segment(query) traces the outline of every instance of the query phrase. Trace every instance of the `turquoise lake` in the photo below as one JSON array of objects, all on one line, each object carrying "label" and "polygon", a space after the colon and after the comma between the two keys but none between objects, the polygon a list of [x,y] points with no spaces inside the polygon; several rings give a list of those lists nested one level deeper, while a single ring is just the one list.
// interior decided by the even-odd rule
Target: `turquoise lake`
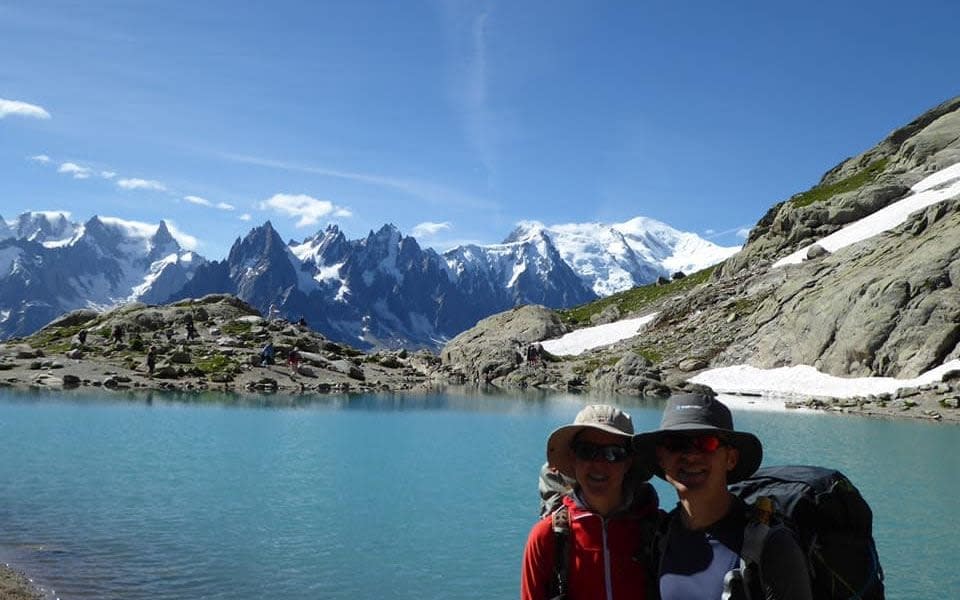
[{"label": "turquoise lake", "polygon": [[[24,570],[62,599],[325,598],[472,599],[517,598],[522,547],[538,510],[537,477],[549,431],[570,421],[584,403],[603,399],[574,396],[517,397],[456,395],[288,399],[192,397],[29,394],[0,391],[0,559]],[[960,522],[956,517],[960,493],[960,427],[793,412],[734,411],[737,427],[757,433],[765,443],[765,464],[804,463],[838,467],[855,482],[874,509],[874,528],[890,598],[945,598],[960,594],[960,570],[956,566]],[[638,430],[656,428],[662,404],[613,400],[632,414]],[[656,481],[663,505],[672,506],[676,497],[663,482]]]}]

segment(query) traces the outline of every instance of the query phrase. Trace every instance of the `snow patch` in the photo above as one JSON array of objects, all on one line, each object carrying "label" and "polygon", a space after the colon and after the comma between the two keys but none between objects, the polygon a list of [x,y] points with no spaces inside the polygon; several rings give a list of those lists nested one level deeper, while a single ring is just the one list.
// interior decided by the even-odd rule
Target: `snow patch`
[{"label": "snow patch", "polygon": [[527,267],[526,262],[521,260],[515,263],[513,267],[511,276],[508,282],[505,287],[510,288],[514,287],[516,283],[522,274],[526,271]]},{"label": "snow patch", "polygon": [[911,388],[940,381],[945,372],[960,369],[960,360],[953,360],[910,380],[885,377],[870,377],[844,378],[822,373],[812,366],[801,365],[771,369],[761,369],[747,365],[738,365],[707,370],[690,379],[691,382],[709,386],[719,393],[798,398],[821,397],[847,398],[885,393],[894,394],[900,388]]},{"label": "snow patch", "polygon": [[344,261],[333,265],[325,266],[319,268],[314,278],[317,282],[322,283],[333,280],[342,281],[340,274],[340,269],[345,265]]},{"label": "snow patch", "polygon": [[543,348],[550,353],[559,356],[575,356],[592,349],[612,344],[635,336],[642,327],[654,319],[658,313],[653,313],[646,316],[580,329],[555,339],[541,342]]},{"label": "snow patch", "polygon": [[0,277],[5,277],[13,272],[18,260],[22,255],[22,249],[12,246],[7,248],[0,250]]},{"label": "snow patch", "polygon": [[[926,178],[913,187],[914,193],[843,228],[815,242],[831,253],[879,234],[893,229],[906,221],[911,214],[960,194],[960,162]],[[775,262],[771,268],[776,268],[789,264],[799,264],[805,259],[811,244]]]}]

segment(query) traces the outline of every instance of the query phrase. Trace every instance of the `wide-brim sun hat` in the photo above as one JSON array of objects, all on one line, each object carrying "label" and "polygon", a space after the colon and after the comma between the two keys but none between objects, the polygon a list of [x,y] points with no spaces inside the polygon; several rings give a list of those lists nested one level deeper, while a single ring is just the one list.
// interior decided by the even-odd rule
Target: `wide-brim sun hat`
[{"label": "wide-brim sun hat", "polygon": [[727,484],[736,483],[752,475],[760,466],[763,456],[762,444],[756,436],[748,432],[734,430],[733,420],[729,408],[712,396],[701,393],[686,393],[672,396],[668,401],[664,410],[660,426],[656,431],[638,434],[633,437],[634,450],[640,457],[646,457],[658,477],[664,478],[664,473],[656,458],[656,446],[661,437],[670,433],[694,434],[705,433],[717,434],[740,452],[736,466],[727,475]]},{"label": "wide-brim sun hat", "polygon": [[[631,449],[634,436],[634,429],[631,417],[620,409],[607,405],[588,405],[577,414],[572,424],[560,427],[551,433],[547,442],[547,463],[567,477],[575,478],[574,465],[575,459],[572,444],[577,435],[585,429],[593,429],[613,434],[622,437],[627,447]],[[643,480],[649,479],[651,475],[649,467],[635,455],[631,471],[637,477]]]}]

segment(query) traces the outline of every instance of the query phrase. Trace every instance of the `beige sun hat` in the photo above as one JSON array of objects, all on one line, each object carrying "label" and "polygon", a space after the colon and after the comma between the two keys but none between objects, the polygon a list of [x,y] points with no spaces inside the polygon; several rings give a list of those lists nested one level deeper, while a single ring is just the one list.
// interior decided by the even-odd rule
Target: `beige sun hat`
[{"label": "beige sun hat", "polygon": [[[622,437],[627,447],[631,447],[634,430],[631,416],[619,409],[609,405],[588,405],[577,414],[572,424],[563,426],[552,432],[547,441],[547,463],[569,478],[574,478],[574,456],[572,444],[576,436],[583,430],[588,428],[602,431]],[[650,469],[644,466],[642,461],[635,459],[633,469],[643,481],[651,477]]]}]

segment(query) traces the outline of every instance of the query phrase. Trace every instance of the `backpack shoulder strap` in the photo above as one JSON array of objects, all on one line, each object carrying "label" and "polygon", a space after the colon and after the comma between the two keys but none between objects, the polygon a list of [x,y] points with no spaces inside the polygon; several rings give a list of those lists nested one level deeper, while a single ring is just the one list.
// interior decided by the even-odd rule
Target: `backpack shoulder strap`
[{"label": "backpack shoulder strap", "polygon": [[569,510],[567,506],[563,505],[551,514],[552,528],[555,541],[555,558],[554,577],[551,583],[549,595],[551,599],[565,598],[568,590],[570,521]]},{"label": "backpack shoulder strap", "polygon": [[747,507],[747,518],[740,556],[749,564],[759,565],[767,539],[771,530],[771,514],[766,508],[766,503],[761,501],[769,501],[770,499],[765,497],[758,500],[756,504]]},{"label": "backpack shoulder strap", "polygon": [[771,497],[760,497],[753,505],[745,505],[746,519],[740,556],[740,575],[743,593],[747,600],[759,600],[763,597],[760,573],[760,565],[764,550],[772,528],[771,524],[773,516],[773,502]]}]

